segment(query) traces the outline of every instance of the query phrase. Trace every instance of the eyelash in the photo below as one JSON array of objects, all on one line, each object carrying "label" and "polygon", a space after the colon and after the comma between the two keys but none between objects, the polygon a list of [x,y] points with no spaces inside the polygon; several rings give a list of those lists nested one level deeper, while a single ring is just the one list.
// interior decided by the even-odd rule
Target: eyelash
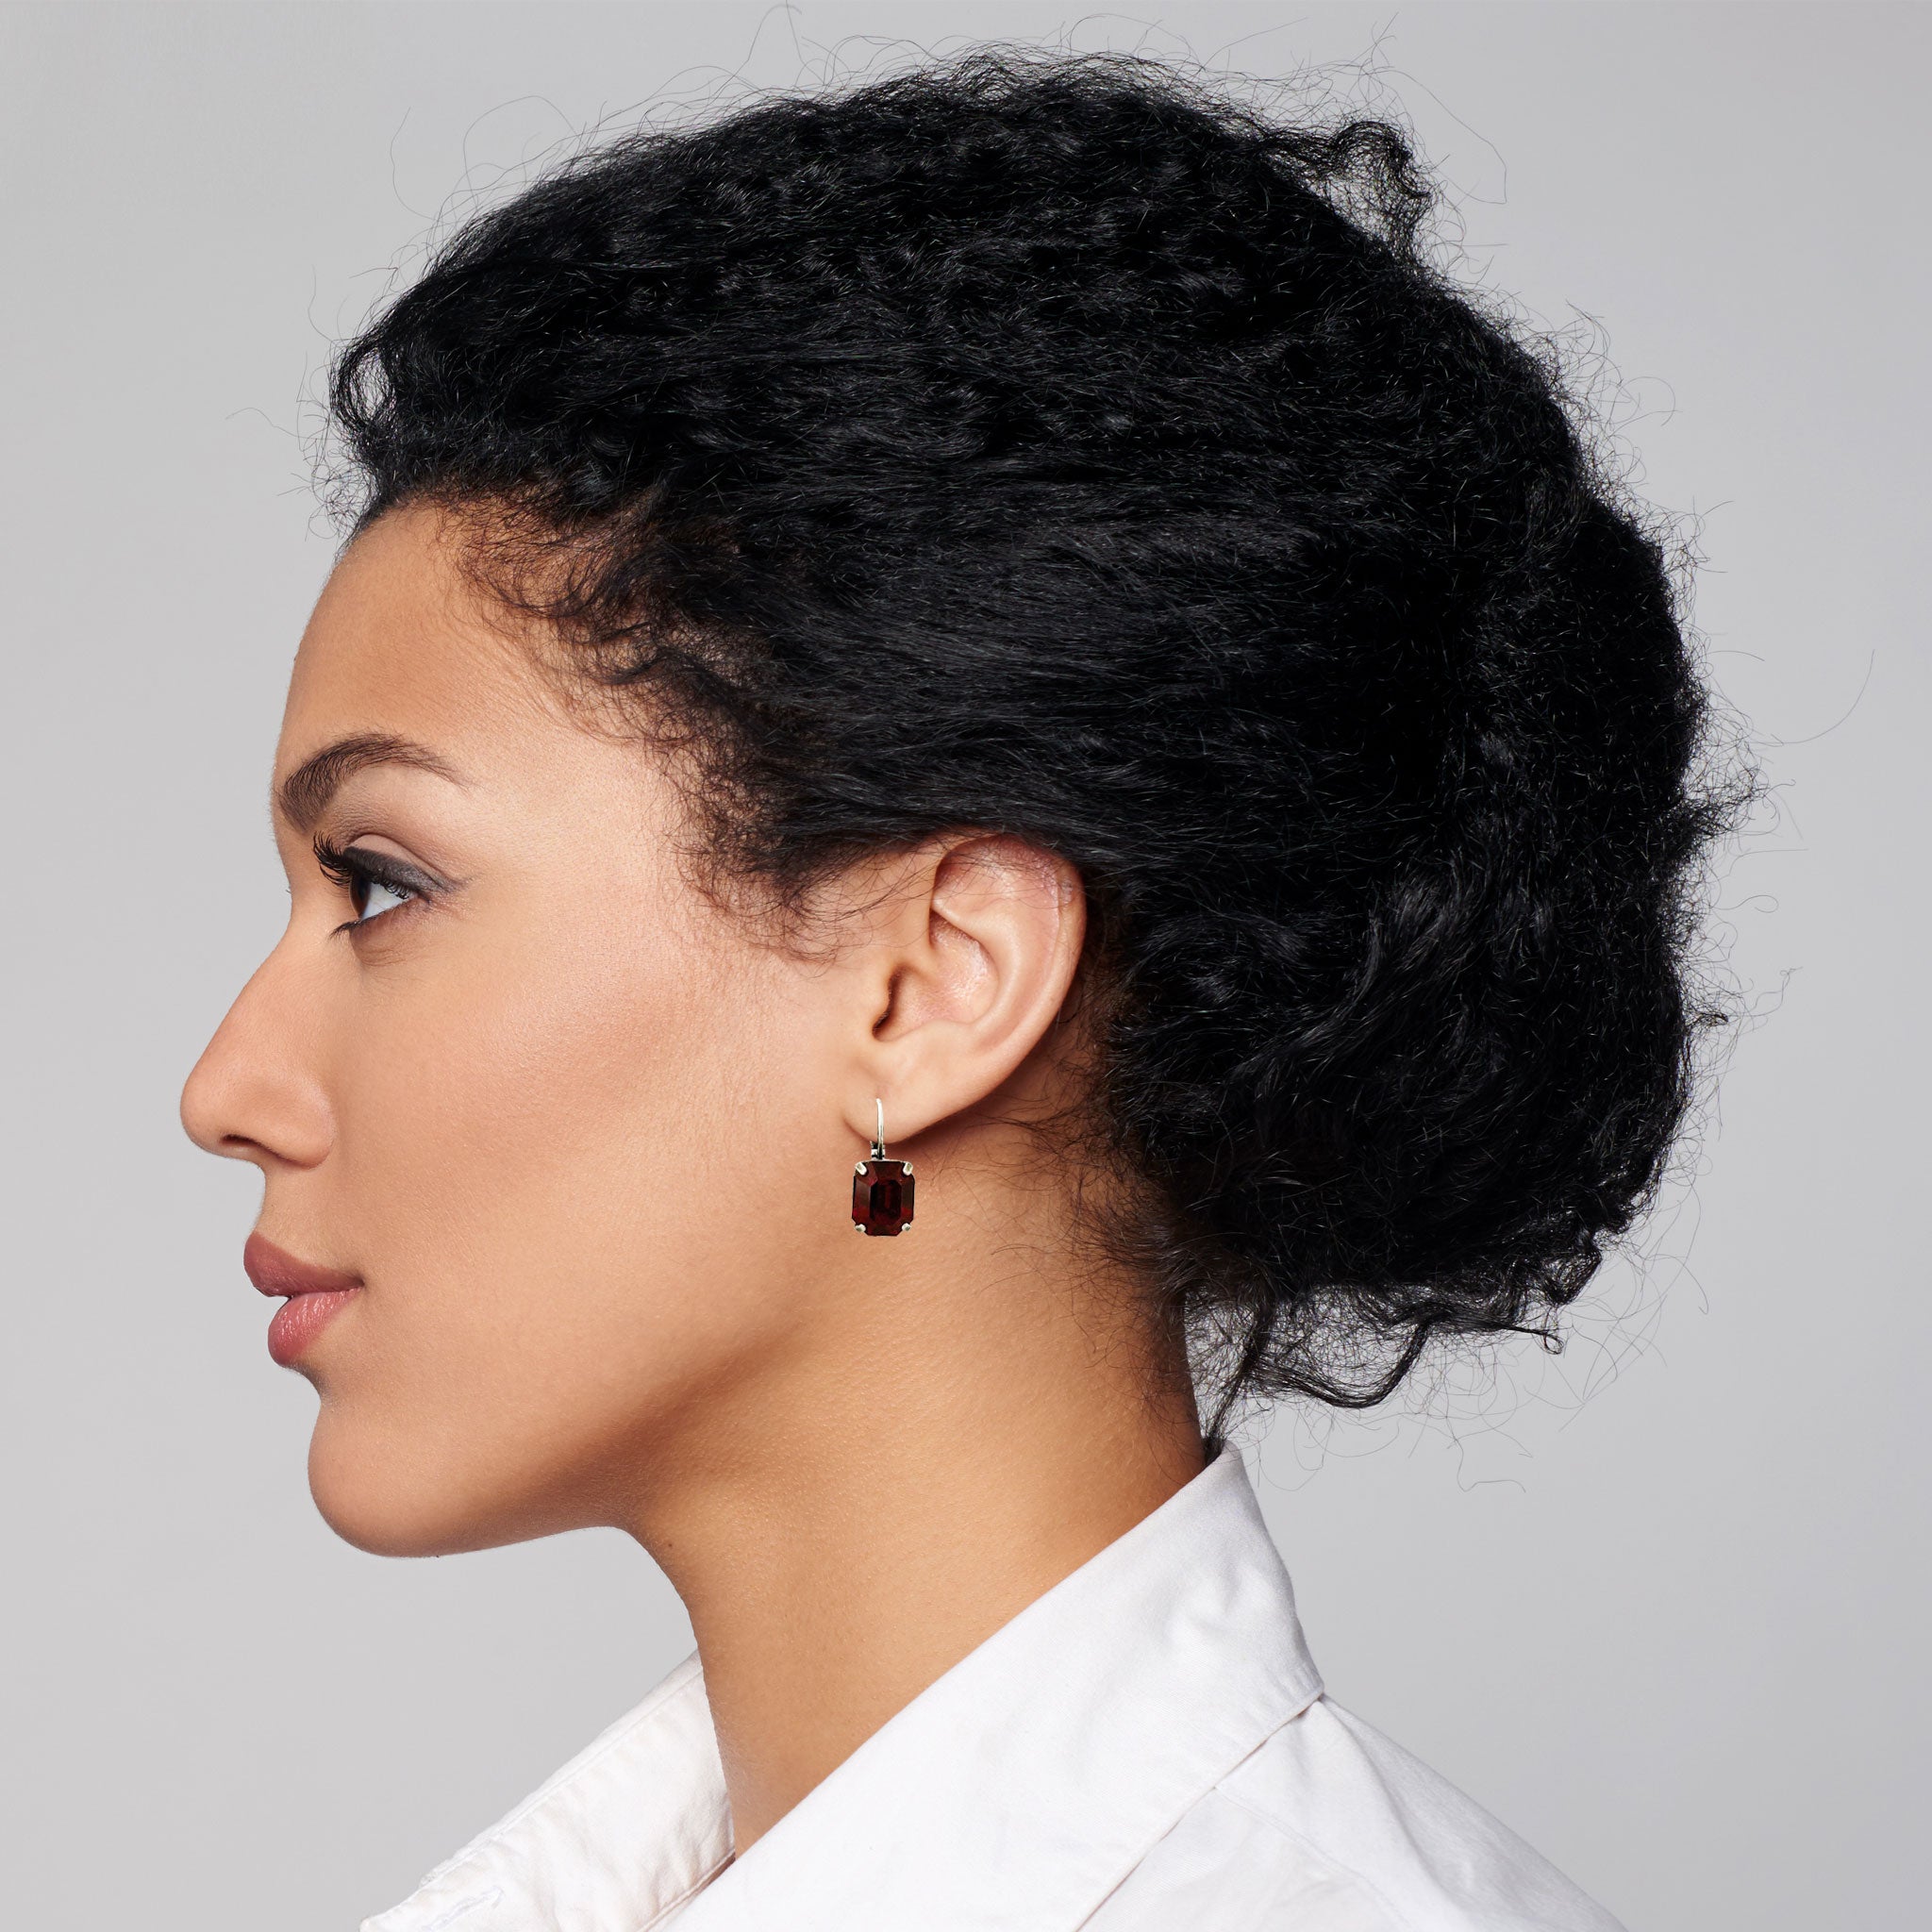
[{"label": "eyelash", "polygon": [[[359,848],[340,846],[318,835],[312,848],[320,870],[348,894],[358,915],[337,930],[354,931],[374,921],[363,916],[368,886],[375,883],[405,896],[405,905],[426,900],[434,895],[434,883],[409,866]],[[381,919],[404,908],[394,906],[373,917]]]}]

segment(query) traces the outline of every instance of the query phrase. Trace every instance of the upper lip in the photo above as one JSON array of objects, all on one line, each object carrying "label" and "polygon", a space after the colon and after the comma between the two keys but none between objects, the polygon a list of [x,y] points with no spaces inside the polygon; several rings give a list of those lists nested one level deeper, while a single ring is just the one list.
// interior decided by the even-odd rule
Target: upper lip
[{"label": "upper lip", "polygon": [[252,1233],[245,1243],[242,1259],[245,1272],[259,1291],[270,1296],[291,1296],[322,1291],[338,1291],[361,1286],[361,1278],[305,1261],[280,1248],[259,1233]]}]

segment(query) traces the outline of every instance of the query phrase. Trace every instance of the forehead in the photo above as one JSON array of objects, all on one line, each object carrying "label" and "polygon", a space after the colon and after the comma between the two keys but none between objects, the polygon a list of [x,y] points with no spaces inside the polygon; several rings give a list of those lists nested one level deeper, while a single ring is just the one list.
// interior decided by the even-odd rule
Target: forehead
[{"label": "forehead", "polygon": [[393,735],[429,744],[454,758],[475,754],[508,732],[568,728],[556,681],[542,670],[535,644],[515,635],[504,614],[461,569],[459,542],[445,514],[430,507],[409,507],[387,513],[354,539],[324,588],[296,654],[277,760],[280,776],[324,745],[350,734]]}]

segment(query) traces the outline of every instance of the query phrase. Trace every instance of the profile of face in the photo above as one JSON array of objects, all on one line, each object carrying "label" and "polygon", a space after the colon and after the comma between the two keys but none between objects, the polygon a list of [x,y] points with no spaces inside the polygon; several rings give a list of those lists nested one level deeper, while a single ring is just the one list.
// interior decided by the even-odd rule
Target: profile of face
[{"label": "profile of face", "polygon": [[[463,570],[447,517],[409,506],[381,516],[351,543],[325,589],[295,662],[275,765],[275,835],[292,892],[287,932],[238,998],[187,1084],[183,1118],[200,1146],[256,1164],[266,1178],[255,1271],[273,1292],[282,1254],[351,1288],[319,1325],[291,1302],[278,1350],[319,1391],[309,1483],[325,1519],[353,1543],[390,1554],[456,1551],[636,1516],[653,1482],[724,1477],[748,1435],[841,1426],[839,1390],[853,1390],[850,1425],[890,1388],[909,1309],[971,1344],[974,1310],[933,1310],[950,1262],[1059,1214],[1059,1192],[1028,1184],[1030,1145],[1001,1124],[1054,1095],[1053,1031],[1079,959],[1085,909],[1073,869],[1019,842],[964,832],[852,870],[824,887],[810,944],[698,881],[689,794],[666,761],[591,704]],[[920,1223],[901,1240],[859,1239],[848,1212],[853,1161],[864,1156],[881,1098],[891,1155],[920,1161]]]}]

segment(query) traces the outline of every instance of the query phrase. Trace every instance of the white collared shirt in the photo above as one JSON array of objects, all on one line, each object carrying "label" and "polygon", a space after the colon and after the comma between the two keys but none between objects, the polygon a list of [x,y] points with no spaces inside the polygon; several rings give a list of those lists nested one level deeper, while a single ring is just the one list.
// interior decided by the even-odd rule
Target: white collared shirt
[{"label": "white collared shirt", "polygon": [[362,1932],[1620,1932],[1615,1921],[1474,1803],[1325,1696],[1299,1628],[1291,1588],[1236,1451],[1227,1450],[1148,1518],[1043,1595],[913,1700],[733,1863],[729,1808],[700,1670],[692,1657],[502,1821],[433,1871],[408,1901],[364,1923]]}]

